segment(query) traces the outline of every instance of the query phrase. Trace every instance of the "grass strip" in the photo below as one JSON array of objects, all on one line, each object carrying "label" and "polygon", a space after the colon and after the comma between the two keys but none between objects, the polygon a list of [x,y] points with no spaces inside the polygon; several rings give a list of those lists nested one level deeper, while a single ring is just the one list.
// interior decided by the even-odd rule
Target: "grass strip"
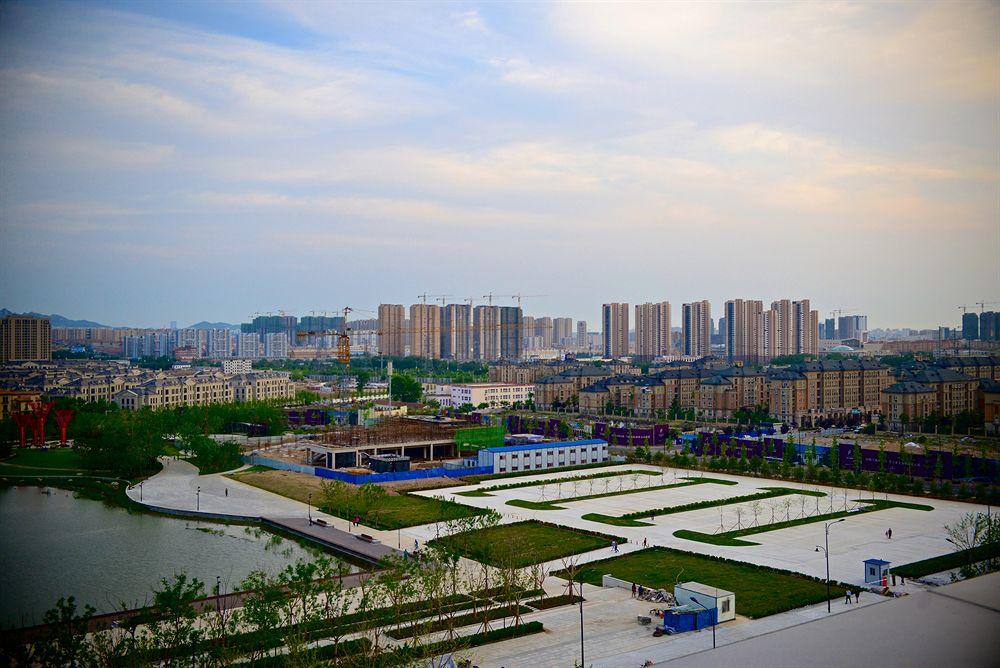
[{"label": "grass strip", "polygon": [[[569,477],[565,478],[530,481],[494,486],[462,492],[457,492],[456,495],[470,497],[485,497],[494,496],[489,492],[511,489],[540,486],[551,484],[570,483],[603,478],[631,475],[647,475],[652,476],[661,475],[659,471],[637,470],[627,470],[625,471],[612,471],[589,475]],[[536,473],[546,473],[549,471],[536,471]]]},{"label": "grass strip", "polygon": [[560,510],[565,508],[557,504],[590,500],[623,495],[655,491],[704,484],[712,484],[735,485],[739,483],[733,481],[711,478],[686,478],[687,482],[675,483],[644,488],[640,488],[572,497],[543,502],[515,499],[507,501],[505,504],[535,510]]},{"label": "grass strip", "polygon": [[[737,613],[753,618],[760,618],[826,600],[826,585],[824,580],[792,572],[714,556],[661,547],[654,547],[583,565],[578,570],[575,580],[600,587],[605,574],[652,588],[661,588],[672,591],[676,582],[693,581],[707,583],[736,593]],[[831,588],[831,598],[844,597],[844,585],[835,582]],[[569,575],[565,571],[554,573],[556,577],[567,579]]]},{"label": "grass strip", "polygon": [[927,511],[933,510],[932,506],[911,503],[886,500],[857,500],[861,503],[867,504],[866,508],[850,511],[841,511],[751,527],[715,534],[710,534],[684,529],[673,532],[675,537],[721,546],[752,546],[760,544],[749,541],[740,540],[740,537],[769,532],[801,525],[838,519],[893,508],[904,508]]},{"label": "grass strip", "polygon": [[527,602],[527,605],[538,610],[543,610],[581,602],[581,596],[564,594],[539,599]]},{"label": "grass strip", "polygon": [[435,539],[430,543],[438,545],[448,551],[492,566],[518,568],[607,547],[614,541],[624,544],[625,538],[531,520],[523,522],[496,526],[484,529],[463,532]]},{"label": "grass strip", "polygon": [[997,559],[1000,566],[1000,543],[995,543],[991,545],[981,545],[974,548],[958,551],[944,555],[910,563],[892,567],[892,572],[906,577],[915,578],[946,571],[956,570],[965,566],[990,559]]},{"label": "grass strip", "polygon": [[603,515],[598,513],[590,513],[583,515],[582,519],[618,526],[653,526],[649,522],[636,521],[640,518],[651,518],[656,516],[673,514],[764,499],[796,494],[818,497],[827,496],[822,492],[782,487],[765,487],[765,493],[751,494],[727,498],[702,501],[644,511],[640,511],[614,516]]},{"label": "grass strip", "polygon": [[505,605],[459,616],[387,630],[386,634],[396,639],[400,640],[443,630],[459,628],[468,625],[501,619],[519,614],[522,615],[535,611],[525,606]]}]

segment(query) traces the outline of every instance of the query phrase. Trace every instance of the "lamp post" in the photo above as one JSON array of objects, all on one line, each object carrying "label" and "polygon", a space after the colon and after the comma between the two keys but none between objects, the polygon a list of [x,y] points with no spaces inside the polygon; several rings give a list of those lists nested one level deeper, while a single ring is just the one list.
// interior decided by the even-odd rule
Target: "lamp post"
[{"label": "lamp post", "polygon": [[143,498],[143,490],[142,492],[143,485],[143,481],[140,481],[139,485],[140,497],[140,502],[142,502]]},{"label": "lamp post", "polygon": [[[712,626],[713,648],[714,650],[716,647],[716,632],[715,628],[717,620],[718,612],[716,607],[716,614],[712,621]],[[691,601],[695,603],[707,611],[710,609],[692,596],[693,597],[689,597]]]},{"label": "lamp post", "polygon": [[216,593],[217,613],[221,613],[221,605],[220,601],[221,593],[221,576],[217,575],[216,580]]},{"label": "lamp post", "polygon": [[829,547],[828,541],[829,535],[829,530],[831,525],[837,523],[845,521],[846,518],[840,518],[840,519],[825,523],[825,547],[815,546],[815,551],[817,552],[821,550],[824,552],[826,563],[826,575],[827,595],[828,613],[831,613],[830,587]]},{"label": "lamp post", "polygon": [[200,487],[201,486],[197,487],[196,496],[196,510],[200,510]]},{"label": "lamp post", "polygon": [[583,583],[581,580],[580,585],[580,599],[579,603],[580,617],[580,632],[581,666],[585,668],[584,639],[584,623],[583,600]]},{"label": "lamp post", "polygon": [[312,523],[311,514],[311,493],[310,493],[307,498],[307,507],[308,519],[308,523],[311,527]]}]

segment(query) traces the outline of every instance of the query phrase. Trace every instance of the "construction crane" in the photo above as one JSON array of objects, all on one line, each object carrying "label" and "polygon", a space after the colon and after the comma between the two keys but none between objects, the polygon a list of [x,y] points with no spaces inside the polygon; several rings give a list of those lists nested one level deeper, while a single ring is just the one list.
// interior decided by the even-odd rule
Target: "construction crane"
[{"label": "construction crane", "polygon": [[441,301],[441,305],[444,306],[445,304],[445,300],[451,297],[453,295],[431,294],[424,293],[416,296],[421,299],[423,304],[426,305],[427,303],[427,299],[430,298],[435,301]]},{"label": "construction crane", "polygon": [[1000,304],[1000,302],[989,302],[982,301],[978,302],[975,302],[975,304],[980,306],[981,313],[983,313],[985,308],[985,305],[993,305]]},{"label": "construction crane", "polygon": [[348,319],[349,313],[355,310],[348,306],[343,308],[343,324],[341,330],[326,330],[297,332],[296,336],[300,338],[318,336],[337,336],[337,351],[336,356],[338,361],[345,365],[349,365],[351,360],[350,347],[350,328],[348,325]]},{"label": "construction crane", "polygon": [[489,293],[487,294],[482,296],[482,299],[486,299],[487,300],[489,305],[492,306],[492,302],[494,297],[499,297],[510,296],[508,295],[497,295],[493,293]]},{"label": "construction crane", "polygon": [[963,310],[963,314],[964,316],[967,312],[969,307],[964,305],[960,305],[957,307]]},{"label": "construction crane", "polygon": [[536,294],[530,295],[518,294],[514,294],[509,297],[516,299],[518,304],[519,309],[521,307],[523,298],[527,298],[546,297],[547,295]]}]

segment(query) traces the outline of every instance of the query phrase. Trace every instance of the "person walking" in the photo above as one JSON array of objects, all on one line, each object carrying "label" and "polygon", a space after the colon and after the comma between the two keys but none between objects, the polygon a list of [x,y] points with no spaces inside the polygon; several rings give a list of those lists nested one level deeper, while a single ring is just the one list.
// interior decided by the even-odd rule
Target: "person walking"
[{"label": "person walking", "polygon": [[636,598],[637,592],[637,587],[636,583],[632,583],[631,592],[632,598]]},{"label": "person walking", "polygon": [[417,539],[414,539],[414,552],[417,552],[419,549],[419,543]]},{"label": "person walking", "polygon": [[888,529],[887,530],[887,536],[891,541],[892,535],[892,529],[890,528]]},{"label": "person walking", "polygon": [[849,589],[845,591],[845,604],[850,604],[851,602],[851,592]]},{"label": "person walking", "polygon": [[855,589],[854,595],[855,599],[855,603],[859,603],[860,597],[860,589],[856,590]]},{"label": "person walking", "polygon": [[648,539],[644,537],[643,542],[643,548],[646,548],[648,545],[647,540]]}]

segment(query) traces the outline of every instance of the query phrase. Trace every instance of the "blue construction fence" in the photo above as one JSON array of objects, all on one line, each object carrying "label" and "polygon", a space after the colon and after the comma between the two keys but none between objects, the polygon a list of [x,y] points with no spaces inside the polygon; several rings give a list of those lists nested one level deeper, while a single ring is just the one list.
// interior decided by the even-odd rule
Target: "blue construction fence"
[{"label": "blue construction fence", "polygon": [[593,428],[593,437],[607,440],[610,445],[628,445],[650,447],[656,445],[664,445],[670,442],[671,434],[669,424],[656,424],[649,428],[629,427],[614,427],[604,422],[596,422]]},{"label": "blue construction fence", "polygon": [[[945,479],[981,478],[995,481],[1000,467],[998,460],[967,454],[956,455],[946,451],[932,451],[926,454],[907,454],[891,451],[883,451],[884,464],[880,459],[879,450],[860,448],[860,470],[866,472],[884,472],[928,478],[938,477],[935,473],[940,461],[939,477]],[[746,436],[734,437],[722,434],[717,436],[703,431],[696,440],[686,442],[695,455],[722,456],[724,447],[728,456],[739,457],[745,453],[746,458],[759,457],[784,458],[785,439],[772,436],[757,438]],[[798,443],[794,443],[796,462],[806,462],[810,449],[815,448],[816,464],[827,464],[831,447]],[[841,469],[856,470],[853,442],[838,443],[838,464]]]},{"label": "blue construction fence", "polygon": [[315,467],[314,474],[318,477],[337,480],[356,485],[361,485],[369,483],[381,483],[439,477],[446,477],[450,478],[477,475],[486,475],[494,472],[492,467],[439,468],[369,474],[352,474],[320,467]]}]

